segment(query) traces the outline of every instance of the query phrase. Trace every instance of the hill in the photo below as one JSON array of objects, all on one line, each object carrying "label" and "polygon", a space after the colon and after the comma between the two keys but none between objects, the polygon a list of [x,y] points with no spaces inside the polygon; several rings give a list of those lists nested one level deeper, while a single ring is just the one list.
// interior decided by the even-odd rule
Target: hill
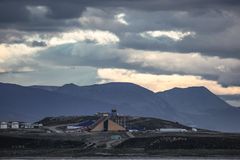
[{"label": "hill", "polygon": [[[191,129],[190,127],[177,123],[179,122],[175,122],[164,120],[159,118],[143,117],[136,117],[128,116],[126,119],[126,124],[132,129],[140,129],[153,130],[163,128],[176,128]],[[42,123],[45,126],[50,126],[67,125],[75,123],[80,123],[78,122],[89,120],[98,120],[99,118],[100,117],[94,115],[92,116],[67,116],[51,117],[47,117],[39,121],[38,122],[38,123]]]},{"label": "hill", "polygon": [[167,103],[177,111],[177,113],[181,114],[184,118],[177,120],[183,124],[192,125],[196,125],[201,128],[205,128],[215,130],[225,131],[232,132],[236,131],[240,132],[240,125],[236,122],[240,121],[240,110],[237,108],[231,106],[214,94],[204,87],[191,87],[187,88],[176,88],[166,91],[157,93],[158,97],[165,100]]}]

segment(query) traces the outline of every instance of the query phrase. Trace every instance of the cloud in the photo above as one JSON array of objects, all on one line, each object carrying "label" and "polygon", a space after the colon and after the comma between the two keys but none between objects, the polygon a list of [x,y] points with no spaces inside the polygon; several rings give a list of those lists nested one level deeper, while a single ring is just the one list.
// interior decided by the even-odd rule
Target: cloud
[{"label": "cloud", "polygon": [[[237,71],[235,72],[228,72],[220,76],[219,77],[218,81],[220,81],[218,82],[224,86],[240,86],[240,80],[239,82],[240,77],[240,73]],[[240,69],[239,66],[238,69]]]},{"label": "cloud", "polygon": [[80,42],[78,43],[66,44],[53,47],[39,52],[35,58],[39,61],[43,61],[43,63],[49,63],[57,65],[68,66],[89,66],[103,68],[123,68],[133,70],[144,73],[159,74],[172,75],[170,74],[189,75],[199,76],[206,79],[213,80],[225,86],[238,86],[239,84],[236,78],[238,74],[238,70],[240,67],[240,61],[236,59],[228,59],[216,57],[203,56],[198,53],[193,53],[185,54],[169,52],[149,51],[145,51],[130,49],[124,49],[118,48],[118,45],[99,45],[95,43]]},{"label": "cloud", "polygon": [[43,48],[41,47],[34,47],[24,44],[0,44],[0,76],[2,76],[2,74],[15,73],[19,73],[30,72],[34,70],[38,65],[36,61],[32,59],[32,57],[36,52],[41,50]]},{"label": "cloud", "polygon": [[115,19],[120,23],[125,25],[129,25],[129,24],[125,19],[125,15],[126,17],[125,13],[120,13],[116,15],[115,14]]},{"label": "cloud", "polygon": [[53,37],[49,40],[49,44],[50,46],[63,44],[70,43],[75,43],[81,41],[93,41],[99,44],[103,44],[101,45],[107,44],[111,44],[117,43],[119,42],[119,38],[114,34],[108,31],[104,31],[96,30],[95,31],[89,30],[82,30],[78,29],[80,30],[74,30],[70,32],[65,32]]},{"label": "cloud", "polygon": [[79,42],[77,43],[73,43],[60,45],[51,47],[47,49],[41,51],[36,54],[34,58],[39,61],[41,61],[44,63],[48,63],[53,65],[68,66],[87,66],[98,67],[102,66],[106,67],[115,66],[123,66],[125,65],[124,60],[125,62],[124,58],[126,58],[124,53],[117,49],[117,44],[112,44],[100,45],[96,43],[88,42]]},{"label": "cloud", "polygon": [[[185,54],[191,52],[196,52],[210,56],[217,56],[227,58],[239,58],[239,51],[240,49],[238,44],[240,29],[239,31],[240,20],[238,16],[230,11],[206,10],[206,12],[195,13],[192,11],[183,11],[175,10],[171,11],[167,10],[155,11],[129,10],[125,8],[117,8],[116,11],[111,9],[87,8],[80,18],[81,27],[95,29],[99,28],[102,30],[108,30],[116,34],[120,40],[120,46],[124,48],[131,48],[135,49],[159,51],[173,52],[177,52]],[[131,24],[126,27],[125,25],[121,25],[113,18],[119,13],[124,13],[127,17],[127,22]],[[177,39],[182,41],[172,41]],[[161,36],[156,36],[157,34],[161,34]]]},{"label": "cloud", "polygon": [[[70,32],[58,33],[53,34],[29,33],[16,31],[10,32],[10,36],[5,36],[8,37],[8,43],[4,43],[0,44],[0,70],[1,74],[16,73],[28,72],[38,70],[39,66],[43,66],[47,64],[38,64],[41,63],[46,63],[44,62],[40,62],[35,59],[38,51],[51,51],[51,47],[56,46],[62,44],[75,43],[83,41],[87,43],[93,43],[97,45],[101,45],[114,44],[118,42],[119,40],[117,36],[107,31],[103,31],[95,30],[96,31],[88,30],[75,30]],[[70,50],[66,53],[72,53],[73,50]],[[77,48],[77,50],[81,50],[83,48]],[[17,37],[13,36],[17,34]],[[55,48],[54,51],[58,51]],[[56,54],[55,52],[52,54]],[[101,48],[101,46],[98,47]],[[73,60],[74,63],[74,59]]]},{"label": "cloud", "polygon": [[46,42],[42,41],[32,41],[31,46],[36,47],[46,47],[47,46]]},{"label": "cloud", "polygon": [[224,83],[231,85],[230,80],[235,81],[236,77],[238,74],[237,70],[239,69],[240,65],[240,61],[235,59],[227,59],[216,57],[203,56],[198,53],[180,54],[182,53],[163,52],[141,51],[129,50],[134,54],[129,54],[127,61],[130,63],[135,63],[139,65],[144,68],[151,68],[157,73],[161,73],[156,71],[159,69],[164,70],[167,72],[174,74],[182,74],[193,75],[206,76],[205,79],[210,75],[216,76],[215,80],[219,80],[219,82]]},{"label": "cloud", "polygon": [[[229,58],[240,58],[238,41],[239,41],[240,25],[239,2],[235,1],[202,1],[198,0],[192,1],[189,0],[176,2],[171,0],[169,1],[159,1],[155,0],[148,2],[142,0],[129,2],[124,0],[119,2],[106,0],[100,2],[96,0],[90,1],[79,2],[72,0],[68,1],[60,0],[58,2],[45,0],[41,1],[25,1],[21,2],[13,0],[11,2],[5,1],[0,1],[0,27],[3,31],[7,29],[41,32],[52,34],[58,32],[64,33],[79,29],[86,30],[101,30],[108,31],[116,35],[120,40],[120,46],[124,48],[129,48],[147,50],[152,50],[183,53],[196,52],[210,56],[216,56]],[[139,34],[152,37],[147,39],[140,36]],[[195,33],[194,37],[185,34]],[[169,41],[174,39],[176,42]],[[170,33],[172,31],[175,33]]]},{"label": "cloud", "polygon": [[97,75],[97,71],[95,68],[89,67],[70,67],[52,66],[44,65],[46,66],[42,66],[36,70],[32,71],[24,72],[9,72],[2,74],[0,72],[0,81],[3,82],[19,84],[26,85],[26,86],[33,85],[48,85],[59,86],[63,85],[67,83],[74,83],[80,85],[89,85],[97,83],[99,80]]},{"label": "cloud", "polygon": [[49,9],[45,6],[26,6],[26,8],[30,13],[31,18],[42,18],[46,16],[49,11]]},{"label": "cloud", "polygon": [[169,52],[176,52],[180,53],[185,54],[192,52],[197,52],[209,56],[216,56],[226,58],[235,58],[239,59],[240,55],[239,53],[240,49],[236,42],[240,41],[239,36],[240,30],[234,27],[224,32],[218,33],[197,33],[193,36],[187,36],[180,41],[173,41],[173,38],[166,35],[165,38],[163,35],[155,38],[151,35],[151,36],[145,34],[149,32],[148,31],[141,33],[127,33],[121,34],[120,40],[121,38],[120,46],[124,48],[130,48],[142,50],[162,51]]},{"label": "cloud", "polygon": [[125,31],[126,31],[132,27],[129,27],[129,22],[126,21],[126,14],[123,12],[126,12],[126,10],[117,8],[118,9],[103,9],[99,8],[87,7],[85,11],[84,10],[80,18],[78,19],[80,24],[82,28],[86,29],[90,29],[94,30],[98,29],[103,30],[107,30],[117,34],[117,35],[124,30]]},{"label": "cloud", "polygon": [[81,41],[90,41],[95,42],[102,45],[107,44],[114,44],[119,42],[120,40],[118,36],[113,33],[108,31],[98,30],[90,30],[78,29],[74,29],[70,31],[51,33],[45,33],[31,32],[29,33],[24,31],[8,30],[8,32],[4,33],[2,33],[2,38],[0,38],[0,42],[2,42],[2,44],[8,45],[14,45],[12,44],[19,45],[27,45],[35,47],[37,46],[41,47],[52,46],[68,43],[75,43]]},{"label": "cloud", "polygon": [[190,36],[194,36],[196,34],[193,32],[188,32],[172,31],[146,31],[142,33],[140,33],[140,37],[141,36],[144,38],[148,38],[146,39],[152,38],[156,38],[167,37],[175,41],[179,41],[183,40],[184,37]]},{"label": "cloud", "polygon": [[[18,73],[20,74],[34,71],[35,69],[38,65],[27,56],[20,56],[13,58],[9,59],[5,59],[5,61],[0,61],[0,77],[3,77],[9,74],[14,74]],[[11,78],[13,77],[9,77],[9,81],[11,81]]]},{"label": "cloud", "polygon": [[240,100],[239,99],[237,100],[226,100],[227,103],[235,107],[240,107]]},{"label": "cloud", "polygon": [[7,60],[15,57],[34,54],[36,52],[40,50],[40,48],[35,47],[33,48],[28,46],[24,44],[9,44],[11,45],[5,44],[0,44],[0,59],[1,61],[5,61]]},{"label": "cloud", "polygon": [[220,97],[224,100],[231,105],[236,107],[240,107],[240,94],[237,94],[233,95],[221,95]]}]

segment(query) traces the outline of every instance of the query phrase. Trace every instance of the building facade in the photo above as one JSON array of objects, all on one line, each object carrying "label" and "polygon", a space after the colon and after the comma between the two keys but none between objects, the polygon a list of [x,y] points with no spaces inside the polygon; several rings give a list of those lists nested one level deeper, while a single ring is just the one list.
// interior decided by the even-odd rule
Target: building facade
[{"label": "building facade", "polygon": [[0,125],[0,129],[7,129],[8,127],[8,123],[6,122],[1,122]]},{"label": "building facade", "polygon": [[11,122],[11,125],[10,125],[12,129],[18,129],[19,127],[19,122]]},{"label": "building facade", "polygon": [[94,124],[91,130],[91,131],[96,132],[101,132],[106,131],[104,132],[111,131],[115,132],[118,131],[126,131],[126,129],[122,126],[113,121],[108,117],[105,117],[101,119],[102,120],[97,121],[95,125]]}]

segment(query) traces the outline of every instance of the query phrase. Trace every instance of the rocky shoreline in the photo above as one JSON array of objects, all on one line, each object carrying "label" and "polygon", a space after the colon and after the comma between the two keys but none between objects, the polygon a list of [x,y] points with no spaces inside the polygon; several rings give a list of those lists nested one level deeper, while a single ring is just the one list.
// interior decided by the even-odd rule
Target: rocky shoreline
[{"label": "rocky shoreline", "polygon": [[[240,157],[240,134],[225,134],[221,133],[207,134],[178,134],[168,133],[151,136],[148,136],[143,134],[139,137],[132,138],[126,137],[117,143],[114,144],[107,147],[107,143],[109,143],[109,137],[117,133],[97,133],[89,135],[75,135],[67,134],[69,135],[55,134],[39,134],[34,133],[22,134],[19,133],[15,134],[6,134],[0,133],[0,157],[117,157],[160,157],[172,156],[175,157],[183,156],[192,157],[196,156],[199,157],[224,157],[222,156],[231,157]],[[125,133],[121,133],[123,138]]]}]

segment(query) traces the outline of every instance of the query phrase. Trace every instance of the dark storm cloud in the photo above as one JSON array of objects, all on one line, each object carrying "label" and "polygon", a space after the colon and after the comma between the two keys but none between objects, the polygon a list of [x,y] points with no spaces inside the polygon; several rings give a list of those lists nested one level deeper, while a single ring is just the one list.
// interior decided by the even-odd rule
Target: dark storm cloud
[{"label": "dark storm cloud", "polygon": [[[169,52],[188,53],[192,53],[190,52],[196,53],[196,52],[209,56],[217,56],[225,58],[235,58],[240,59],[240,45],[237,44],[240,40],[240,34],[239,37],[235,36],[230,37],[226,34],[218,35],[197,35],[193,37],[187,37],[180,41],[175,41],[167,37],[164,37],[148,39],[142,37],[138,34],[128,34],[122,37],[121,36],[122,41],[120,41],[120,45],[124,48],[131,48],[144,50],[165,51]],[[236,34],[237,36],[240,32],[240,29]]]},{"label": "dark storm cloud", "polygon": [[[214,56],[240,58],[240,47],[238,43],[240,40],[240,1],[235,0],[214,0],[210,1],[204,0],[183,0],[179,1],[171,0],[154,0],[150,1],[142,0],[123,0],[119,1],[103,0],[43,0],[39,1],[29,0],[2,0],[0,3],[0,27],[5,31],[6,29],[21,30],[28,32],[47,32],[52,33],[57,32],[61,32],[75,28],[96,29],[108,30],[113,32],[119,36],[121,40],[121,47],[126,48],[132,48],[146,50],[153,50],[170,51],[186,53],[193,52],[199,52],[206,55]],[[149,30],[170,30],[191,31],[196,33],[196,37],[188,37],[178,42],[173,42],[166,38],[146,40],[137,34]],[[126,19],[131,24],[128,26],[121,25],[118,23],[114,22],[114,14],[120,11],[126,12]],[[90,16],[96,16],[105,21],[100,24],[96,23],[82,24],[77,19],[82,16],[86,16],[89,20]],[[8,43],[9,35],[6,37],[0,37],[0,43]],[[20,43],[21,39],[16,34],[15,42]],[[90,6],[91,7],[101,10],[99,11],[88,9]],[[14,43],[13,39],[9,43]]]},{"label": "dark storm cloud", "polygon": [[31,44],[31,46],[36,47],[43,47],[47,46],[46,42],[42,41],[33,41]]},{"label": "dark storm cloud", "polygon": [[[193,11],[193,15],[197,16],[205,13],[206,11],[214,9],[221,11],[222,10],[228,10],[233,11],[237,13],[240,3],[236,0],[221,0],[217,1],[197,0],[183,0],[179,1],[171,0],[161,0],[163,1],[156,0],[152,0],[151,2],[143,0],[124,0],[118,1],[104,0],[98,1],[100,0],[43,0],[39,1],[29,0],[2,0],[0,3],[0,21],[1,27],[12,25],[14,27],[24,29],[25,24],[30,25],[36,20],[32,21],[31,18],[30,11],[26,8],[29,6],[45,6],[48,10],[46,17],[53,20],[71,19],[80,17],[81,13],[88,7],[104,8],[105,7],[121,7],[146,11],[157,11],[161,10],[168,11]],[[52,23],[49,20],[49,28]],[[37,31],[39,28],[36,28]]]},{"label": "dark storm cloud", "polygon": [[26,9],[25,3],[19,2],[21,1],[16,2],[12,1],[6,1],[2,0],[4,1],[0,1],[0,19],[1,25],[8,24],[12,24],[16,23],[21,22],[23,23],[28,21],[29,13]]},{"label": "dark storm cloud", "polygon": [[221,85],[222,83],[222,85],[227,87],[228,86],[240,86],[240,80],[239,82],[240,77],[240,73],[238,72],[233,72],[231,73],[227,73],[221,76],[218,80]]},{"label": "dark storm cloud", "polygon": [[[173,12],[169,11],[145,12],[146,13],[140,12],[126,12],[127,16],[128,14],[137,19],[129,19],[130,25],[130,29],[119,34],[121,46],[127,48],[132,48],[146,50],[153,50],[168,51],[184,53],[195,52],[199,52],[206,55],[213,56],[225,57],[240,58],[240,46],[237,44],[240,40],[240,20],[239,16],[234,15],[229,12],[216,11],[212,10],[203,14],[194,16],[188,12]],[[184,38],[180,41],[174,41],[166,37],[163,37],[147,39],[143,37],[141,37],[139,33],[146,31],[156,31],[154,30],[172,31],[193,32],[196,34],[193,36],[189,36]]]},{"label": "dark storm cloud", "polygon": [[[75,18],[80,16],[84,8],[71,2],[65,1],[32,1],[28,0],[16,1],[11,0],[9,1],[0,1],[0,28],[7,29],[12,29],[30,31],[46,31],[53,32],[65,30],[65,28],[71,26],[71,23],[66,24],[65,20]],[[32,11],[34,12],[38,10],[34,9],[31,11],[29,8],[34,7],[40,7],[38,6],[45,7],[46,11],[41,17],[36,16],[38,15],[33,15]],[[40,12],[35,14],[41,14]]]}]

